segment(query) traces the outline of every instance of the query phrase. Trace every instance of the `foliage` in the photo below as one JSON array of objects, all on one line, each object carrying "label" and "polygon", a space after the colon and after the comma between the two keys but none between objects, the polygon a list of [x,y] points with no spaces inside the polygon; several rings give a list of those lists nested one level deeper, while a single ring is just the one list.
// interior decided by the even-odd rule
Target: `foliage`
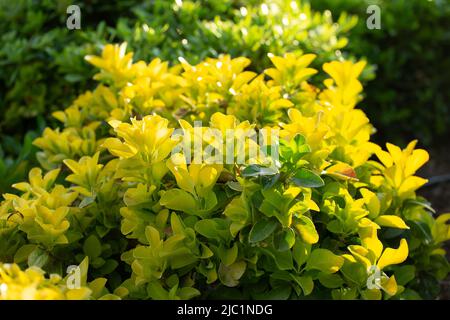
[{"label": "foliage", "polygon": [[80,300],[89,299],[112,300],[120,299],[120,295],[126,294],[126,288],[119,288],[115,291],[118,295],[109,293],[104,287],[106,279],[102,278],[98,278],[89,283],[86,282],[88,263],[87,257],[78,267],[80,271],[81,281],[79,288],[70,288],[71,284],[67,280],[69,276],[63,279],[57,274],[52,274],[46,279],[44,273],[39,267],[30,267],[22,272],[17,264],[0,264],[0,281],[2,286],[0,289],[0,297],[3,300]]},{"label": "foliage", "polygon": [[[423,1],[419,0],[400,0],[396,1],[382,0],[316,0],[311,2],[312,7],[317,10],[329,9],[337,16],[344,12],[358,16],[359,22],[349,35],[349,43],[346,50],[359,57],[365,57],[376,66],[377,81],[370,81],[366,87],[366,97],[363,107],[373,121],[375,126],[379,131],[379,139],[394,139],[403,143],[406,137],[417,137],[426,145],[437,145],[447,142],[445,138],[449,133],[450,118],[449,111],[450,96],[446,85],[450,80],[448,72],[441,72],[450,68],[450,61],[448,57],[449,41],[450,2],[446,0]],[[378,5],[381,11],[381,30],[370,30],[366,27],[367,7],[373,4]]]},{"label": "foliage", "polygon": [[[146,2],[130,0],[112,4],[97,0],[80,3],[82,18],[82,30],[67,30],[66,25],[66,9],[72,2],[48,0],[41,1],[21,0],[17,1],[0,1],[0,32],[1,36],[0,63],[2,70],[0,77],[0,108],[2,115],[0,122],[1,136],[10,135],[18,142],[22,141],[25,134],[30,128],[36,128],[35,120],[39,115],[48,120],[52,111],[61,109],[67,101],[93,85],[91,68],[83,61],[85,55],[96,53],[101,46],[111,41],[122,42],[126,40],[138,59],[150,60],[156,57],[175,63],[180,56],[196,64],[207,57],[216,57],[222,53],[229,53],[233,56],[248,56],[254,63],[253,68],[261,71],[268,65],[267,52],[282,54],[285,50],[296,51],[305,50],[319,54],[322,62],[335,57],[335,50],[346,46],[347,40],[343,36],[357,21],[343,17],[337,24],[332,21],[330,16],[312,11],[306,2],[290,7],[288,1],[271,2],[270,9],[259,0],[246,2],[233,0],[173,1],[159,0]],[[111,19],[118,16],[117,20]]]},{"label": "foliage", "polygon": [[[173,67],[157,58],[147,63],[141,60],[133,62],[133,53],[126,53],[126,44],[105,46],[101,56],[87,56],[86,60],[101,70],[94,77],[99,83],[96,88],[83,94],[64,110],[52,114],[63,126],[47,129],[33,142],[40,150],[38,157],[41,167],[30,170],[28,182],[15,183],[18,194],[5,194],[0,209],[0,260],[6,263],[16,263],[13,270],[35,276],[36,268],[63,276],[67,266],[89,262],[86,285],[107,277],[106,289],[121,298],[144,299],[236,298],[277,299],[331,298],[336,299],[411,299],[435,297],[437,281],[446,277],[450,268],[441,244],[450,238],[449,213],[434,219],[432,207],[414,192],[427,181],[414,174],[428,159],[428,153],[411,142],[403,149],[388,143],[385,150],[369,140],[374,129],[363,111],[356,108],[364,88],[358,79],[366,62],[334,61],[323,63],[323,72],[311,67],[316,55],[295,53],[268,56],[274,66],[259,74],[245,69],[252,61],[243,57],[220,56],[192,65],[185,60]],[[262,131],[280,133],[279,145],[270,134],[259,140],[247,139],[252,130]],[[234,141],[243,141],[223,150],[214,133],[227,134]],[[18,279],[2,276],[11,272],[5,265],[0,281],[12,287],[22,286]],[[376,287],[370,286],[374,265],[380,273]],[[51,287],[56,297],[64,297],[67,289]],[[186,139],[199,142],[201,149],[181,144]],[[320,86],[312,85],[312,76],[325,79]],[[53,280],[38,276],[44,288]],[[253,155],[247,151],[256,147],[259,152]],[[279,159],[270,146],[277,146]]]}]

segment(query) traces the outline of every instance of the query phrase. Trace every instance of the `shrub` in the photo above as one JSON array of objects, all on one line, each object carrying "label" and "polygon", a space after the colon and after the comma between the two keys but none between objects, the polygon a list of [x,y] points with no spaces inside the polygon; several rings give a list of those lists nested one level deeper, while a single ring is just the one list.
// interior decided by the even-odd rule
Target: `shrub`
[{"label": "shrub", "polygon": [[[338,24],[334,23],[329,15],[311,11],[310,7],[306,2],[290,8],[290,1],[280,0],[272,3],[269,8],[260,1],[243,2],[229,0],[185,1],[181,2],[167,1],[123,1],[119,4],[111,4],[96,0],[80,4],[82,17],[82,30],[67,30],[66,25],[66,8],[72,3],[68,1],[43,1],[21,0],[0,2],[0,31],[1,35],[0,62],[2,69],[0,76],[0,110],[3,116],[0,121],[0,134],[4,152],[4,162],[15,162],[21,152],[8,147],[7,141],[14,139],[13,144],[20,145],[27,131],[36,128],[35,119],[51,121],[50,113],[65,105],[67,100],[73,98],[86,89],[93,88],[92,71],[83,60],[84,55],[95,54],[101,45],[111,41],[121,42],[125,40],[134,51],[137,58],[148,61],[157,57],[175,64],[180,56],[185,58],[191,63],[197,63],[207,57],[216,57],[222,53],[229,53],[234,57],[247,55],[253,62],[252,69],[261,71],[268,66],[267,52],[281,54],[285,51],[296,51],[305,50],[318,54],[321,62],[335,58],[335,51],[344,47],[348,42],[343,35],[357,22],[343,15]],[[26,170],[18,170],[14,176],[8,174],[12,170],[5,170],[1,180],[10,181],[24,179]],[[33,160],[33,153],[25,160]],[[10,191],[2,187],[1,192]],[[117,20],[110,18],[120,16]]]},{"label": "shrub", "polygon": [[[306,297],[342,299],[411,299],[436,297],[438,281],[447,275],[449,268],[442,245],[450,236],[449,213],[434,219],[432,207],[414,192],[427,181],[414,174],[428,159],[428,152],[415,148],[416,140],[403,149],[388,143],[385,150],[369,141],[373,129],[365,113],[356,107],[363,89],[359,79],[366,62],[335,61],[324,63],[321,86],[313,86],[310,79],[319,71],[309,66],[316,57],[312,54],[289,53],[283,56],[269,55],[274,66],[259,74],[246,70],[250,59],[222,56],[192,65],[184,60],[172,67],[159,59],[133,62],[123,45],[106,45],[101,56],[87,56],[87,60],[101,70],[94,76],[99,83],[96,88],[81,95],[66,110],[54,112],[54,117],[62,123],[62,128],[48,128],[33,142],[41,151],[37,154],[41,167],[30,170],[28,182],[14,184],[19,195],[5,194],[0,209],[0,261],[13,264],[0,266],[0,281],[14,288],[30,287],[25,279],[36,276],[43,285],[31,288],[38,298],[48,293],[35,290],[49,287],[51,297],[67,297],[71,292],[61,279],[68,266],[80,264],[85,275],[89,260],[89,269],[75,298],[185,299],[198,297],[205,298],[301,299]],[[237,142],[231,148],[221,149],[219,134]],[[270,132],[260,140],[242,139],[254,132]],[[17,298],[16,291],[2,290],[3,298]],[[43,277],[35,268],[60,276]],[[195,148],[185,141],[199,141]],[[248,151],[254,148],[261,151],[253,155]],[[278,145],[274,140],[278,131],[280,138]],[[201,121],[202,127],[195,127],[195,121]],[[22,271],[27,277],[16,278]],[[278,153],[269,147],[278,146]]]},{"label": "shrub", "polygon": [[[260,1],[248,4],[230,1],[211,0],[198,2],[183,1],[181,6],[174,1],[157,1],[151,2],[131,1],[112,5],[94,1],[81,5],[82,29],[71,31],[66,28],[65,20],[68,14],[64,13],[70,2],[38,1],[3,2],[0,18],[3,46],[0,52],[1,65],[5,68],[0,78],[4,94],[1,108],[4,115],[1,122],[3,128],[17,135],[21,119],[49,113],[64,104],[67,98],[74,96],[88,85],[93,73],[83,61],[84,55],[96,53],[98,47],[112,40],[120,42],[127,41],[138,59],[150,60],[156,57],[175,63],[180,55],[195,64],[207,57],[227,53],[233,56],[249,56],[256,65],[252,66],[261,71],[268,65],[267,52],[279,54],[285,51],[304,50],[315,52],[325,60],[335,57],[335,50],[344,47],[348,42],[342,35],[357,21],[344,17],[339,20],[339,24],[334,24],[329,15],[312,12],[308,3],[290,7],[290,1],[280,0],[269,8]],[[121,15],[117,21],[111,21],[111,16]]]},{"label": "shrub", "polygon": [[[450,67],[448,34],[450,17],[450,2],[446,0],[427,1],[411,0],[388,1],[384,0],[371,1],[365,0],[338,1],[320,0],[310,2],[315,11],[329,9],[337,16],[344,12],[355,15],[360,18],[356,26],[349,35],[349,44],[346,49],[359,57],[365,57],[377,67],[376,73],[378,81],[370,81],[365,89],[367,97],[364,102],[364,109],[373,121],[379,132],[380,139],[387,138],[402,142],[408,137],[416,137],[428,145],[439,145],[447,142],[445,138],[449,133],[450,118],[448,101],[450,100],[447,84],[450,80],[448,72],[442,72]],[[381,12],[381,30],[370,30],[366,28],[367,7],[372,4],[379,5]]]},{"label": "shrub", "polygon": [[86,283],[88,260],[86,257],[79,266],[80,278],[80,283],[78,288],[70,288],[70,275],[63,279],[58,274],[51,274],[49,278],[45,278],[44,272],[38,267],[31,267],[22,272],[16,264],[0,264],[0,273],[2,298],[13,300],[73,300],[90,299],[113,300],[118,299],[127,292],[123,287],[116,290],[117,295],[108,293],[104,286],[107,280],[104,278],[99,278],[89,283]]}]

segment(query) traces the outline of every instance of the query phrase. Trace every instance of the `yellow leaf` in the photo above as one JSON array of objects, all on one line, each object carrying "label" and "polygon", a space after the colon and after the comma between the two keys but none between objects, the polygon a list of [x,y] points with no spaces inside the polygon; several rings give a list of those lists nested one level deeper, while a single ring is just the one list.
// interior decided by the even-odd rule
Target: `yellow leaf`
[{"label": "yellow leaf", "polygon": [[386,227],[389,227],[401,229],[409,229],[409,228],[406,224],[400,217],[393,215],[383,215],[376,218],[375,221],[378,225]]},{"label": "yellow leaf", "polygon": [[434,249],[431,253],[431,255],[440,255],[445,257],[446,253],[446,251],[444,249],[440,248],[436,249]]},{"label": "yellow leaf", "polygon": [[270,104],[270,107],[275,109],[282,108],[289,108],[293,106],[293,103],[290,101],[286,99],[279,99],[277,100],[276,100]]},{"label": "yellow leaf", "polygon": [[300,234],[301,237],[303,241],[309,244],[314,244],[318,242],[319,238],[319,236],[314,225],[314,224],[310,218],[306,216],[301,216],[298,222],[295,226]]},{"label": "yellow leaf", "polygon": [[281,79],[280,77],[280,73],[277,69],[273,68],[268,68],[270,69],[267,69],[263,72],[266,74],[276,82],[279,83]]},{"label": "yellow leaf", "polygon": [[334,165],[333,165],[325,170],[325,174],[326,174],[339,179],[348,180],[358,181],[356,174],[356,173],[353,168],[349,165],[341,162]]},{"label": "yellow leaf", "polygon": [[371,218],[372,217],[377,217],[380,212],[380,202],[376,194],[376,193],[373,192],[365,188],[363,188],[359,190],[361,194],[362,195],[367,208],[369,210]]},{"label": "yellow leaf", "polygon": [[[368,223],[364,224],[361,224],[359,230],[359,235],[361,239],[362,245],[369,250],[372,251],[375,257],[373,258],[379,258],[383,249],[383,245],[378,238],[377,233],[378,225],[372,222],[368,219],[363,219]],[[376,261],[371,261],[374,262]]]},{"label": "yellow leaf", "polygon": [[361,292],[363,299],[368,300],[381,300],[382,296],[381,291],[378,289],[366,289]]},{"label": "yellow leaf", "polygon": [[390,265],[392,265],[399,264],[405,261],[408,256],[408,245],[406,240],[405,239],[401,239],[400,243],[399,248],[395,249],[390,248],[386,248],[380,258],[377,264],[378,268],[381,270],[386,267]]},{"label": "yellow leaf", "polygon": [[277,56],[274,55],[270,53],[269,52],[268,56],[273,64],[278,70],[283,71],[286,67],[286,61],[284,58]]},{"label": "yellow leaf", "polygon": [[422,149],[417,149],[412,152],[411,156],[409,156],[406,162],[405,169],[405,176],[409,176],[412,175],[429,160],[429,156],[428,152]]},{"label": "yellow leaf", "polygon": [[[167,166],[172,173],[176,177],[177,184],[180,188],[192,194],[195,194],[195,183],[187,169],[186,163],[185,156],[179,153],[172,156],[166,163]],[[190,165],[193,166],[195,167],[195,165]]]},{"label": "yellow leaf", "polygon": [[135,155],[136,151],[131,149],[130,147],[122,143],[119,139],[115,138],[107,138],[102,145],[102,147],[107,148],[111,154],[112,154],[119,157],[125,158],[129,158]]},{"label": "yellow leaf", "polygon": [[450,225],[446,223],[450,218],[450,213],[445,213],[447,214],[442,214],[436,218],[436,220],[432,228],[432,232],[433,238],[437,244],[438,243],[443,242],[449,239],[450,239]]},{"label": "yellow leaf", "polygon": [[235,81],[234,79],[232,88],[236,91],[243,85],[247,83],[256,76],[256,73],[248,71],[244,71],[236,76]]},{"label": "yellow leaf", "polygon": [[295,64],[300,68],[302,68],[308,66],[316,57],[316,55],[314,54],[305,54],[298,58],[296,58]]},{"label": "yellow leaf", "polygon": [[395,277],[394,275],[389,278],[382,278],[381,283],[381,285],[384,290],[388,295],[393,296],[397,293],[398,289],[397,283],[396,282]]},{"label": "yellow leaf", "polygon": [[403,154],[401,148],[395,145],[390,143],[386,143],[386,147],[388,151],[392,157],[395,164],[400,164],[403,157]]},{"label": "yellow leaf", "polygon": [[428,182],[428,180],[420,177],[415,176],[411,176],[403,180],[403,181],[398,191],[399,195],[403,195],[415,191]]},{"label": "yellow leaf", "polygon": [[348,248],[351,253],[355,259],[361,263],[368,269],[372,266],[372,265],[371,261],[365,256],[370,252],[367,249],[361,246],[357,245],[350,245],[352,246],[348,246]]},{"label": "yellow leaf", "polygon": [[450,213],[446,213],[444,214],[440,214],[436,219],[436,223],[443,224],[444,224],[448,221],[450,220]]},{"label": "yellow leaf", "polygon": [[378,158],[387,169],[393,165],[393,160],[390,154],[380,148],[380,149],[375,151],[375,153]]},{"label": "yellow leaf", "polygon": [[88,299],[91,293],[91,290],[87,288],[83,287],[83,288],[69,290],[66,294],[67,299],[70,300],[83,300]]}]

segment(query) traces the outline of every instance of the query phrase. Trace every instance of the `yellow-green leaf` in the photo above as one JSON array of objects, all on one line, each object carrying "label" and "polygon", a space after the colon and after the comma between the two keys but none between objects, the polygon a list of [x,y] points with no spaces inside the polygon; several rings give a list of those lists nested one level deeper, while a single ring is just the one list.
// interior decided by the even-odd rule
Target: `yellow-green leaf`
[{"label": "yellow-green leaf", "polygon": [[340,256],[336,255],[329,250],[320,248],[312,251],[311,255],[307,262],[306,269],[309,270],[318,270],[328,274],[337,272],[342,266],[344,262],[344,258]]},{"label": "yellow-green leaf", "polygon": [[383,215],[381,216],[380,216],[375,219],[375,223],[376,223],[381,226],[394,228],[403,229],[409,229],[409,228],[406,224],[400,217],[392,215]]},{"label": "yellow-green leaf", "polygon": [[295,226],[297,229],[303,241],[309,244],[313,244],[318,242],[319,238],[319,236],[316,229],[314,224],[310,218],[306,216],[301,216]]}]

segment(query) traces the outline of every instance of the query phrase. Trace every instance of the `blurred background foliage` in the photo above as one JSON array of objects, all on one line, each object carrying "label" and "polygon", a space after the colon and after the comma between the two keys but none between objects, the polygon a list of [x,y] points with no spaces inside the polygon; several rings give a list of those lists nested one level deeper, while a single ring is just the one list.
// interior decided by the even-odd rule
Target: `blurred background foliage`
[{"label": "blurred background foliage", "polygon": [[366,20],[360,18],[357,25],[349,34],[349,43],[346,50],[357,56],[363,56],[376,66],[376,79],[365,86],[366,98],[361,106],[368,114],[370,119],[378,129],[377,140],[382,141],[388,140],[403,144],[406,139],[417,138],[428,147],[447,143],[450,132],[450,91],[448,87],[450,80],[450,57],[450,0],[314,0],[310,3],[315,10],[329,10],[336,16],[344,12],[362,17],[367,16],[366,10],[369,5],[376,4],[381,8],[381,30],[369,30],[366,26]]},{"label": "blurred background foliage", "polygon": [[[127,41],[129,50],[135,52],[135,59],[150,60],[155,57],[174,62],[181,56],[193,64],[206,57],[227,53],[233,56],[247,56],[254,62],[250,68],[260,72],[269,65],[267,53],[282,54],[288,50],[318,53],[317,66],[328,60],[344,57],[366,58],[369,63],[363,75],[366,98],[360,105],[369,115],[378,130],[375,140],[382,141],[389,140],[400,144],[415,138],[428,145],[436,144],[448,135],[450,122],[449,107],[448,72],[450,61],[448,57],[450,9],[449,0],[377,0],[329,0],[299,1],[283,0],[265,1],[259,0],[145,1],[127,0],[112,2],[97,0],[76,1],[66,0],[0,0],[0,192],[10,191],[11,183],[23,179],[35,160],[32,141],[45,125],[52,121],[51,112],[68,106],[76,95],[93,86],[91,79],[95,71],[83,59],[86,54],[98,54],[105,43]],[[377,4],[381,8],[382,30],[368,30],[366,26],[366,9],[369,4]],[[75,3],[81,7],[81,30],[67,30],[66,25],[66,7]],[[371,81],[376,73],[377,81]]]}]

